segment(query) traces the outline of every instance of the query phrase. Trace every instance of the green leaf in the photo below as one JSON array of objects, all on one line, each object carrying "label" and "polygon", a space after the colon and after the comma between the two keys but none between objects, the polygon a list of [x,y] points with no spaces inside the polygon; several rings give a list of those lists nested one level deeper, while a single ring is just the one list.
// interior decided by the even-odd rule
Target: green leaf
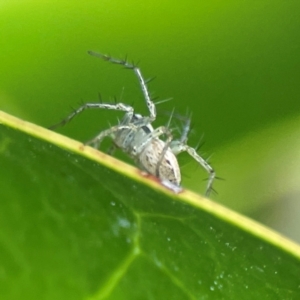
[{"label": "green leaf", "polygon": [[224,299],[300,299],[300,247],[262,226],[209,200],[186,190],[177,196],[162,186],[153,178],[145,176],[139,170],[89,147],[55,133],[0,112],[0,157],[1,173],[0,188],[1,192],[0,211],[0,289],[1,299]]}]

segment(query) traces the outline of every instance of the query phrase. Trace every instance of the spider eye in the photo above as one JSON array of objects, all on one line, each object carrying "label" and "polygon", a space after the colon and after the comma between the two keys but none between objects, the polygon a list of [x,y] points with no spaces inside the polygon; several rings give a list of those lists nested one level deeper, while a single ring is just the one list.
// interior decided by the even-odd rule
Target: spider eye
[{"label": "spider eye", "polygon": [[133,122],[138,120],[142,118],[143,117],[139,114],[133,114],[131,121]]}]

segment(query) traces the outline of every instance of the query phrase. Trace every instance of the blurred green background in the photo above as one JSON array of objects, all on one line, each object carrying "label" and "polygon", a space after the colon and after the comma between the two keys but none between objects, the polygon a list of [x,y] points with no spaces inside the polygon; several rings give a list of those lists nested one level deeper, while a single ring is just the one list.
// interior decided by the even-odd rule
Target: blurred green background
[{"label": "blurred green background", "polygon": [[[211,156],[210,160],[218,175],[224,179],[216,182],[215,188],[219,194],[211,196],[214,200],[250,216],[276,229],[299,242],[300,184],[299,171],[300,165],[299,144],[300,130],[300,34],[300,1],[237,1],[160,1],[142,2],[134,0],[119,1],[0,1],[0,109],[45,127],[52,125],[67,115],[72,107],[77,107],[80,101],[95,102],[99,91],[104,101],[111,101],[114,96],[126,103],[133,104],[138,112],[147,113],[141,92],[133,73],[87,55],[87,50],[93,50],[123,58],[127,55],[130,60],[138,61],[145,77],[157,77],[150,85],[150,90],[161,99],[172,97],[174,100],[158,105],[159,116],[155,125],[165,124],[168,118],[164,112],[169,112],[175,107],[175,112],[185,115],[187,110],[193,113],[193,128],[189,141],[190,146],[197,145],[201,136],[205,144],[199,151],[205,157]],[[123,116],[113,112],[90,110],[59,131],[78,140],[87,140]],[[182,165],[183,185],[200,193],[204,192],[206,173],[184,153],[179,159]]]}]

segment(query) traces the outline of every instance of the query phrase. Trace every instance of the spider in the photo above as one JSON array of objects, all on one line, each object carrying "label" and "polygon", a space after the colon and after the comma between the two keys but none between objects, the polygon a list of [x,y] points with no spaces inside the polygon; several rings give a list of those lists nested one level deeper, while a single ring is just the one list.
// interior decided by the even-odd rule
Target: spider
[{"label": "spider", "polygon": [[[172,131],[166,126],[161,126],[155,129],[151,125],[155,120],[157,115],[155,104],[151,98],[147,86],[147,82],[143,77],[140,68],[136,65],[125,60],[120,60],[104,54],[88,51],[90,55],[100,58],[106,61],[124,66],[125,68],[133,70],[138,79],[149,112],[149,116],[143,116],[134,112],[133,107],[123,103],[102,103],[102,101],[97,103],[85,103],[77,109],[62,121],[50,127],[52,129],[64,125],[73,119],[77,115],[87,109],[95,108],[121,111],[125,112],[125,115],[119,124],[111,127],[99,133],[97,136],[84,144],[99,148],[102,141],[105,137],[109,137],[113,140],[114,147],[122,149],[126,153],[134,160],[137,166],[148,173],[157,177],[161,183],[172,190],[176,193],[180,192],[181,175],[180,170],[176,156],[180,153],[185,151],[205,169],[209,176],[207,183],[205,196],[209,196],[215,176],[215,172],[206,160],[196,153],[195,149],[187,145],[187,137],[189,129],[189,121],[183,131],[181,138],[177,140],[173,140]],[[160,139],[164,134],[165,140]]]}]

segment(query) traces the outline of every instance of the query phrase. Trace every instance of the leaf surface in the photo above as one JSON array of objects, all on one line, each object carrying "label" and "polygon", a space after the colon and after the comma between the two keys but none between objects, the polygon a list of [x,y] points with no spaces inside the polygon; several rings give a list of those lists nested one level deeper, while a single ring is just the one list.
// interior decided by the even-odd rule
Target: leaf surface
[{"label": "leaf surface", "polygon": [[3,299],[196,299],[295,299],[300,298],[300,251],[298,246],[266,228],[211,201],[186,190],[177,196],[159,184],[155,179],[146,177],[138,170],[98,151],[55,133],[0,112],[0,162],[1,166],[0,251],[1,279],[0,292]]}]

